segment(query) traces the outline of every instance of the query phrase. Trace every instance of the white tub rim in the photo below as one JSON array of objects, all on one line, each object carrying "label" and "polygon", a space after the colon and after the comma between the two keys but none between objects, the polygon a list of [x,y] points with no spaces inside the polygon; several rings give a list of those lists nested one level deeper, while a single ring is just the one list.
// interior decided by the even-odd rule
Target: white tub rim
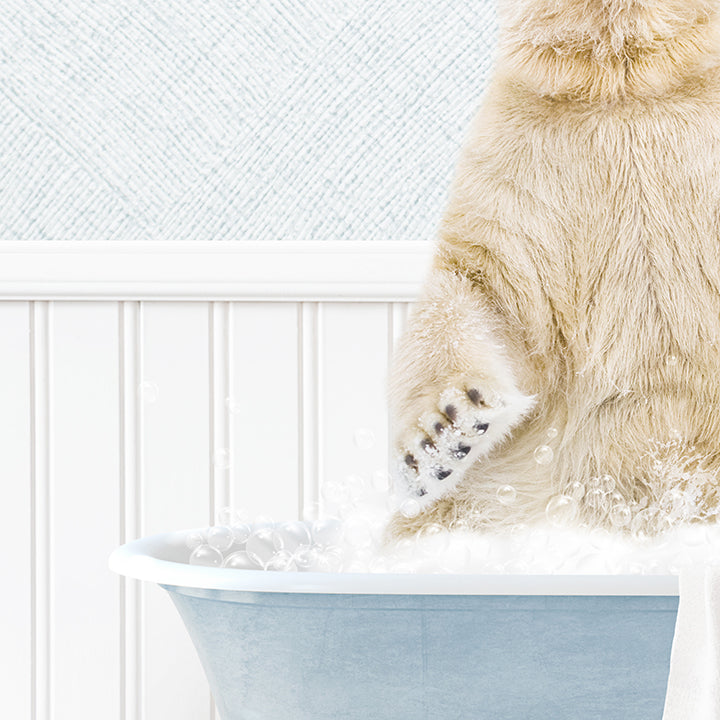
[{"label": "white tub rim", "polygon": [[371,595],[516,595],[591,596],[678,596],[678,577],[670,574],[603,575],[437,574],[271,572],[197,566],[167,559],[168,552],[183,546],[188,530],[155,534],[129,542],[117,548],[109,558],[109,569],[123,576],[170,586],[249,592]]}]

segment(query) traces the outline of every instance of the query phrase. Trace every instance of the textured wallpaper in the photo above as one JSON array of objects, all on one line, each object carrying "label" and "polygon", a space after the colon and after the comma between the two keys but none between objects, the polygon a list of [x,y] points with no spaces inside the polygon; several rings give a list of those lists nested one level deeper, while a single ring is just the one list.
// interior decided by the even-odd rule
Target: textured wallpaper
[{"label": "textured wallpaper", "polygon": [[492,0],[4,0],[0,6],[0,240],[411,240],[433,240],[460,147],[482,91],[494,48],[496,25]]}]

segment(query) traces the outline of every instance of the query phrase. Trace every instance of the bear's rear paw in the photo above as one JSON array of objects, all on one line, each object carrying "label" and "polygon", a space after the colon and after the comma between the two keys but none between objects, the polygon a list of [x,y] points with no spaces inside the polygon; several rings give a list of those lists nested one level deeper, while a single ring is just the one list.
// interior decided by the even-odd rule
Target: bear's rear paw
[{"label": "bear's rear paw", "polygon": [[423,505],[448,494],[460,481],[468,467],[482,455],[486,455],[497,442],[528,413],[534,402],[534,398],[518,394],[503,394],[483,389],[483,383],[473,381],[455,384],[441,392],[437,401],[424,411],[413,425],[402,431],[398,449],[400,491],[415,498]]}]

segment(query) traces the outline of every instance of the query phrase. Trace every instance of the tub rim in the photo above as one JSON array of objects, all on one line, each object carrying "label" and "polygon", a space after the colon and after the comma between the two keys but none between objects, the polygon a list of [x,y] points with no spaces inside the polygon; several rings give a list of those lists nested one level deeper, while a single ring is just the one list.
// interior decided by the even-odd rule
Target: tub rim
[{"label": "tub rim", "polygon": [[276,572],[196,566],[164,559],[163,554],[183,544],[188,530],[154,534],[131,541],[115,549],[109,557],[109,568],[120,575],[139,580],[180,587],[259,592],[366,595],[370,594],[413,595],[521,595],[678,596],[678,576],[669,574],[599,575],[441,574]]}]

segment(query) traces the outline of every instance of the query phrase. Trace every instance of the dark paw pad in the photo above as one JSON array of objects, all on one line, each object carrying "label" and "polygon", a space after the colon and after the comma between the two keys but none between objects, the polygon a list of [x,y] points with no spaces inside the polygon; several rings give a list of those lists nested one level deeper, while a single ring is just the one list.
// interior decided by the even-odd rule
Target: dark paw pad
[{"label": "dark paw pad", "polygon": [[443,480],[452,474],[452,469],[440,468],[435,472],[435,477],[439,480]]},{"label": "dark paw pad", "polygon": [[416,471],[418,470],[418,464],[416,458],[411,454],[407,454],[404,459],[405,464],[412,469]]},{"label": "dark paw pad", "polygon": [[452,451],[453,456],[458,459],[462,459],[466,457],[469,453],[471,451],[471,447],[467,445],[460,443],[457,448]]},{"label": "dark paw pad", "polygon": [[457,418],[457,409],[453,404],[448,404],[444,409],[444,413],[448,418],[451,422],[455,422]]},{"label": "dark paw pad", "polygon": [[469,399],[475,406],[484,405],[483,397],[479,390],[474,388],[470,388],[466,393]]},{"label": "dark paw pad", "polygon": [[478,422],[473,425],[473,429],[475,430],[477,434],[481,435],[485,433],[489,427],[489,423],[483,422]]}]

